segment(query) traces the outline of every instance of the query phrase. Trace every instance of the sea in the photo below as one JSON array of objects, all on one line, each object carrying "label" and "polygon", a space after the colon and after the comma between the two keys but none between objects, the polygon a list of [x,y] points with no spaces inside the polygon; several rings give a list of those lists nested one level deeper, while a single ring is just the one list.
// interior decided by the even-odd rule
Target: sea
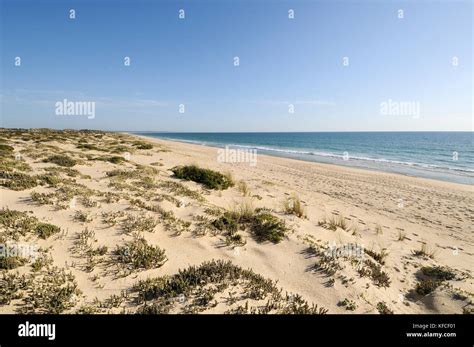
[{"label": "sea", "polygon": [[411,176],[428,178],[470,185],[474,185],[474,132],[240,132],[210,133],[190,132],[186,133],[158,132],[134,132],[141,135],[214,147],[247,150],[256,150],[258,154],[263,154],[315,162],[332,164],[401,174]]}]

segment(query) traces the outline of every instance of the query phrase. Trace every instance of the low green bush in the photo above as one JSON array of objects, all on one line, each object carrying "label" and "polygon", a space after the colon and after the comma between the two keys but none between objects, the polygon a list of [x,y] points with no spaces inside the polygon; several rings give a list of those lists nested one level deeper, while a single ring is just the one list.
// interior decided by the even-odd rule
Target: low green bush
[{"label": "low green bush", "polygon": [[35,229],[36,233],[40,238],[45,239],[46,239],[52,235],[60,232],[61,228],[57,226],[52,224],[46,223],[39,223],[36,227]]},{"label": "low green bush", "polygon": [[33,188],[37,186],[37,179],[33,176],[18,172],[0,171],[0,185],[15,191],[19,191]]},{"label": "low green bush", "polygon": [[438,280],[427,279],[423,280],[422,280],[416,284],[416,286],[415,291],[420,295],[427,295],[433,292],[441,283],[442,282]]},{"label": "low green bush", "polygon": [[224,190],[230,187],[234,184],[231,179],[227,176],[218,172],[208,169],[201,168],[197,166],[193,165],[188,165],[186,166],[178,166],[171,169],[175,176],[176,177],[181,179],[190,180],[202,184],[209,189]]},{"label": "low green bush", "polygon": [[273,215],[267,212],[260,212],[255,215],[253,221],[251,225],[251,230],[257,241],[261,242],[264,241],[269,241],[273,243],[278,243],[284,238],[285,234],[288,230],[286,226],[284,221]]},{"label": "low green bush", "polygon": [[123,246],[118,246],[114,252],[119,262],[123,264],[127,265],[133,269],[139,269],[141,268],[148,269],[160,267],[167,261],[167,257],[165,255],[165,251],[156,246],[149,245],[145,239],[141,238],[137,238],[132,241],[128,242]]},{"label": "low green bush", "polygon": [[423,274],[427,276],[441,281],[450,280],[454,279],[456,275],[453,271],[448,268],[439,266],[432,266],[428,267],[423,267],[421,270]]},{"label": "low green bush", "polygon": [[15,256],[9,256],[3,257],[5,256],[0,256],[0,269],[5,270],[9,270],[14,269],[23,265],[27,262],[27,259],[21,257]]},{"label": "low green bush", "polygon": [[50,162],[60,166],[67,167],[72,167],[76,165],[76,161],[68,156],[64,155],[53,155],[44,160],[44,162]]},{"label": "low green bush", "polygon": [[226,213],[217,219],[212,222],[212,225],[219,230],[222,231],[236,232],[238,230],[239,224],[238,220],[235,217],[232,213],[226,212]]}]

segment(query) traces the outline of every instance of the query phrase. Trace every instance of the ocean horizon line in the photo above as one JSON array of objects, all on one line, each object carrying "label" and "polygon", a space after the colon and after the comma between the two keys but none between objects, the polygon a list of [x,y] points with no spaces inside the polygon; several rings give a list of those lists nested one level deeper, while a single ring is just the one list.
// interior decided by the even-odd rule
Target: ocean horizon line
[{"label": "ocean horizon line", "polygon": [[453,130],[445,131],[437,130],[415,131],[403,131],[405,130],[397,131],[378,130],[358,131],[141,131],[119,130],[103,130],[105,131],[116,132],[139,133],[168,133],[197,134],[203,133],[210,134],[220,134],[227,133],[231,134],[252,133],[267,133],[274,134],[278,133],[285,134],[296,134],[300,133],[304,134],[315,133],[474,133],[474,129],[472,130]]}]

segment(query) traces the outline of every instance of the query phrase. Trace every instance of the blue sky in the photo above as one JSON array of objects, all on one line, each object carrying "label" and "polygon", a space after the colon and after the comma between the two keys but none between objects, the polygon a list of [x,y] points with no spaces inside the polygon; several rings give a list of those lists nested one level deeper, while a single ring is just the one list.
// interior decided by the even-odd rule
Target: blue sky
[{"label": "blue sky", "polygon": [[[0,127],[90,128],[110,130],[199,131],[374,131],[473,130],[472,1],[225,1],[142,1],[46,1],[0,0],[1,4],[1,109]],[[55,103],[62,100],[96,102],[95,118],[55,115]],[[419,115],[381,114],[381,103],[389,101],[419,104]],[[69,19],[69,9],[76,9],[76,20]],[[179,9],[185,9],[185,20],[178,19]],[[288,9],[295,10],[295,19],[288,19]],[[124,56],[131,57],[131,66],[124,66]],[[234,66],[234,56],[240,57],[240,66]],[[21,57],[21,66],[15,66],[15,57]],[[343,66],[343,57],[349,57],[349,66]],[[185,113],[179,113],[179,104],[185,104]],[[403,9],[404,19],[398,18],[398,9]],[[294,113],[288,112],[290,103],[294,105]],[[457,57],[458,65],[453,65],[453,57]]]}]

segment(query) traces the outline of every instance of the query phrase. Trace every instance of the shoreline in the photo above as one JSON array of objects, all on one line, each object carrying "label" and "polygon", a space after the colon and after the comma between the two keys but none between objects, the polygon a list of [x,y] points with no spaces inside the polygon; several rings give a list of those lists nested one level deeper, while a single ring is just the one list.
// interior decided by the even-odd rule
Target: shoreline
[{"label": "shoreline", "polygon": [[[393,178],[399,177],[404,178],[419,180],[422,182],[424,181],[435,184],[458,186],[464,188],[473,186],[471,184],[465,183],[454,182],[447,180],[438,179],[412,175],[408,174],[375,169],[371,168],[350,166],[348,165],[340,165],[333,163],[325,163],[321,162],[288,157],[268,154],[267,153],[263,154],[258,153],[256,156],[266,158],[275,158],[279,159],[312,164],[324,168],[335,170],[346,170],[349,172],[353,172],[373,174],[379,174],[393,176]],[[177,139],[158,138],[130,132],[120,132],[120,133],[138,137],[144,139],[166,144],[167,143],[177,143],[192,146],[197,146],[210,149],[222,149],[222,147],[198,143],[194,143]],[[227,163],[230,164],[238,164],[236,163]],[[472,188],[472,189],[474,193],[474,188]]]}]

